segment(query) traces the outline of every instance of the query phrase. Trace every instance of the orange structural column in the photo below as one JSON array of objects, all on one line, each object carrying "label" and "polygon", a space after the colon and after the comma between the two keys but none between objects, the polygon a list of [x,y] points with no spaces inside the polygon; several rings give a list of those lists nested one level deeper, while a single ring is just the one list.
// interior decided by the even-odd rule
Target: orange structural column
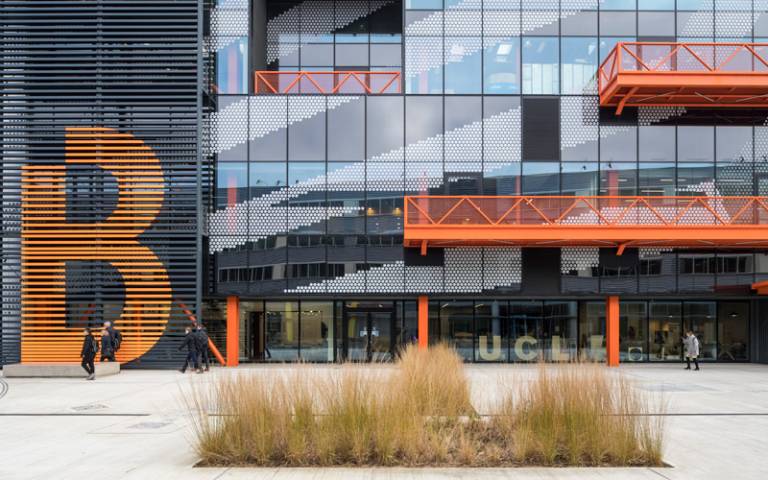
[{"label": "orange structural column", "polygon": [[608,296],[606,306],[606,344],[607,366],[619,366],[619,328],[620,308],[618,296]]},{"label": "orange structural column", "polygon": [[421,350],[426,350],[428,346],[428,334],[429,336],[428,327],[428,297],[424,295],[418,297],[418,348]]},{"label": "orange structural column", "polygon": [[238,366],[239,362],[239,297],[235,296],[227,296],[226,337],[226,366],[231,367]]}]

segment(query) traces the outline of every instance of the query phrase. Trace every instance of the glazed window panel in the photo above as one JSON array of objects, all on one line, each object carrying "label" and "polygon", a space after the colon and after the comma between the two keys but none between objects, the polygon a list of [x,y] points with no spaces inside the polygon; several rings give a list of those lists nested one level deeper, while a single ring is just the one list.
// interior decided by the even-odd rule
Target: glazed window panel
[{"label": "glazed window panel", "polygon": [[650,302],[649,309],[649,337],[651,344],[650,361],[679,361],[682,356],[682,306],[680,302]]},{"label": "glazed window panel", "polygon": [[637,194],[637,165],[633,162],[629,163],[621,162],[609,162],[600,164],[600,187],[599,194],[613,196],[632,196]]},{"label": "glazed window panel", "polygon": [[479,362],[508,362],[509,344],[509,321],[506,301],[490,300],[486,302],[482,301],[476,302],[475,307],[476,338],[475,349],[475,360]]},{"label": "glazed window panel", "polygon": [[560,89],[559,72],[559,42],[557,37],[523,37],[522,46],[523,63],[522,68],[522,94],[558,94]]},{"label": "glazed window panel", "polygon": [[247,195],[248,177],[248,164],[245,162],[219,162],[217,165],[216,180],[216,204],[218,209],[230,207],[234,208],[239,203],[245,200]]},{"label": "glazed window panel", "polygon": [[599,362],[605,361],[606,356],[605,343],[605,329],[606,325],[605,302],[582,302],[580,306],[579,333],[579,338],[578,342],[580,359],[588,361]]},{"label": "glazed window panel", "polygon": [[483,93],[488,94],[516,94],[520,92],[520,64],[521,60],[520,37],[507,37],[497,38],[485,37],[483,41],[484,47],[483,52],[484,56],[483,65]]},{"label": "glazed window panel", "polygon": [[620,356],[620,362],[638,362],[647,360],[648,353],[647,344],[647,302],[640,302],[622,301],[620,304],[619,346]]},{"label": "glazed window panel", "polygon": [[718,306],[718,361],[749,361],[749,303],[745,302],[720,302]]},{"label": "glazed window panel", "polygon": [[445,94],[472,94],[481,93],[482,85],[482,56],[481,39],[477,37],[445,37]]},{"label": "glazed window panel", "polygon": [[561,37],[561,46],[562,94],[594,94],[596,90],[595,72],[597,71],[597,65],[598,47],[597,38],[591,37]]},{"label": "glazed window panel", "polygon": [[378,157],[392,161],[403,160],[404,134],[404,97],[384,97],[368,96],[367,101],[366,119],[367,123],[366,140],[367,158],[374,159]]},{"label": "glazed window panel", "polygon": [[542,303],[535,301],[510,301],[509,312],[511,334],[510,335],[510,360],[514,362],[535,362],[543,359],[544,351],[544,345],[541,339],[544,331],[543,320],[544,312]]},{"label": "glazed window panel", "polygon": [[675,127],[661,126],[642,126],[638,128],[639,140],[639,160],[642,162],[674,162],[676,159],[676,131]]},{"label": "glazed window panel", "polygon": [[443,39],[439,37],[411,37],[406,40],[405,51],[405,92],[409,94],[440,94],[443,90],[443,67],[444,63],[443,52]]},{"label": "glazed window panel", "polygon": [[544,301],[544,317],[542,341],[544,348],[544,356],[546,361],[555,362],[565,362],[572,361],[577,358],[577,301]]},{"label": "glazed window panel", "polygon": [[715,360],[717,356],[716,317],[716,302],[684,302],[684,317],[686,328],[692,330],[698,339],[699,343],[699,359],[704,360]]},{"label": "glazed window panel", "polygon": [[706,126],[678,126],[677,144],[678,162],[714,162],[715,156],[714,148],[715,132],[714,127]]},{"label": "glazed window panel", "polygon": [[215,58],[216,82],[214,86],[214,92],[222,94],[243,94],[248,92],[249,75],[248,68],[248,37],[234,37],[230,38],[222,38],[216,39],[225,46],[217,50]]},{"label": "glazed window panel", "polygon": [[440,310],[440,314],[441,332],[443,332],[443,338],[456,350],[460,357],[467,361],[473,361],[473,343],[474,338],[473,319],[473,311],[474,307],[472,301],[450,301],[441,305]]},{"label": "glazed window panel", "polygon": [[298,302],[285,301],[283,302],[266,302],[265,315],[266,319],[265,324],[265,355],[267,361],[279,362],[299,360],[299,309]]},{"label": "glazed window panel", "polygon": [[335,335],[333,311],[333,302],[311,302],[301,301],[301,334],[300,351],[302,360],[315,362],[333,362],[335,358],[335,344],[334,339]]},{"label": "glazed window panel", "polygon": [[676,171],[674,163],[660,163],[640,162],[638,170],[638,193],[642,196],[674,196],[676,192],[675,184],[676,180]]}]

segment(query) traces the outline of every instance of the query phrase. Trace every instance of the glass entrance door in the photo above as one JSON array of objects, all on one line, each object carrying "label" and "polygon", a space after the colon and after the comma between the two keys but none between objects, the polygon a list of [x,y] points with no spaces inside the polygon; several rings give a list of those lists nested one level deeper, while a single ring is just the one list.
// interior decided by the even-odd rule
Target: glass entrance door
[{"label": "glass entrance door", "polygon": [[343,354],[345,360],[355,362],[386,361],[392,359],[392,330],[395,313],[391,310],[365,310],[347,309],[344,318],[344,325]]}]

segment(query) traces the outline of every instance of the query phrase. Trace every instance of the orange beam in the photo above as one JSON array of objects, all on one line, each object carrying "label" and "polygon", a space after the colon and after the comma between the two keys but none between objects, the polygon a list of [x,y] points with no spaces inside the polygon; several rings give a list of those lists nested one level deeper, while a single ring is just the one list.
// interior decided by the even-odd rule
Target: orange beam
[{"label": "orange beam", "polygon": [[227,302],[226,325],[226,367],[232,367],[238,366],[239,362],[239,298],[236,296],[227,296]]},{"label": "orange beam", "polygon": [[606,306],[606,353],[607,365],[611,367],[615,367],[619,365],[619,330],[620,308],[618,296],[608,296]]},{"label": "orange beam", "polygon": [[616,247],[619,255],[627,247],[746,248],[765,248],[768,244],[768,197],[669,197],[615,196],[406,196],[405,202],[404,245],[421,248],[423,254],[425,243],[435,247],[458,246],[538,246],[542,247],[575,246]]},{"label": "orange beam", "polygon": [[426,295],[418,296],[418,346],[419,350],[426,350],[428,347],[429,336],[428,327],[429,323],[428,312],[428,298]]}]

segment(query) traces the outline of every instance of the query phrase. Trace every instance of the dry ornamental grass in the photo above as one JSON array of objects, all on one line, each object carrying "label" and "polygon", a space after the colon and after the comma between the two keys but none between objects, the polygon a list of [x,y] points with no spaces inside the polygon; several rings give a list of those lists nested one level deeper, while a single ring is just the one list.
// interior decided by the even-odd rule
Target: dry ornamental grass
[{"label": "dry ornamental grass", "polygon": [[316,466],[356,465],[455,466],[567,465],[598,466],[662,465],[663,416],[652,415],[648,400],[623,376],[607,372],[604,366],[591,364],[541,365],[534,379],[510,390],[490,415],[477,415],[470,401],[470,390],[461,360],[451,347],[440,345],[423,352],[409,346],[392,370],[344,366],[322,379],[301,364],[286,375],[268,375],[263,372],[243,371],[219,376],[210,384],[196,384],[189,405],[194,421],[194,444],[203,465]]}]

